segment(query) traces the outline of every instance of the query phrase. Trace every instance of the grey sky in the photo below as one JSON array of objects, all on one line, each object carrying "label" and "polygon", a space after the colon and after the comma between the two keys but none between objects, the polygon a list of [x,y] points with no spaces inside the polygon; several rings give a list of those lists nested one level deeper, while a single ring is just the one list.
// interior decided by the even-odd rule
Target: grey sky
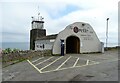
[{"label": "grey sky", "polygon": [[0,21],[2,25],[0,25],[0,29],[2,29],[0,32],[0,38],[2,37],[2,41],[5,42],[29,42],[29,34],[31,27],[31,16],[37,16],[38,10],[38,5],[39,7],[39,11],[44,18],[45,24],[44,23],[45,28],[47,31],[47,35],[50,34],[54,34],[58,33],[62,30],[68,25],[74,22],[78,22],[77,21],[81,22],[85,22],[90,24],[93,28],[96,31],[97,35],[102,42],[105,42],[106,21],[107,16],[108,17],[110,18],[109,23],[109,43],[117,43],[118,41],[118,1],[120,0],[34,0],[36,1],[30,0],[32,1],[24,0],[4,0],[0,2],[1,9],[0,18],[1,19]]}]

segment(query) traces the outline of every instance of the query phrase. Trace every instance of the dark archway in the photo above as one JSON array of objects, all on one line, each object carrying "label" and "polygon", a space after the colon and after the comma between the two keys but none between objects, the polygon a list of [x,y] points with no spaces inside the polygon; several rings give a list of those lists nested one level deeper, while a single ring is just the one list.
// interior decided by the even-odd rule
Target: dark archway
[{"label": "dark archway", "polygon": [[80,53],[80,42],[79,38],[74,36],[71,36],[67,38],[66,41],[66,53]]}]

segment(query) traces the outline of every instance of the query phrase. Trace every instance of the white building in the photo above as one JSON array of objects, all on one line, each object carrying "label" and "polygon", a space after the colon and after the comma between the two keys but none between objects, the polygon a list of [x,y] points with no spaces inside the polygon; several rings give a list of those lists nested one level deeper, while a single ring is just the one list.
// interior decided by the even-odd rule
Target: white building
[{"label": "white building", "polygon": [[44,37],[38,38],[36,39],[35,44],[35,50],[52,50],[53,45],[56,38],[57,34],[53,35],[49,35]]},{"label": "white building", "polygon": [[104,47],[103,44],[104,43],[101,43],[92,27],[87,23],[81,22],[75,22],[75,23],[68,25],[63,31],[59,32],[59,34],[45,36],[40,38],[37,38],[35,42],[35,50],[52,50],[52,54],[61,54],[61,41],[60,41],[61,39],[64,40],[64,52],[65,54],[70,53],[84,53],[88,52],[86,53],[91,52],[103,52]]}]

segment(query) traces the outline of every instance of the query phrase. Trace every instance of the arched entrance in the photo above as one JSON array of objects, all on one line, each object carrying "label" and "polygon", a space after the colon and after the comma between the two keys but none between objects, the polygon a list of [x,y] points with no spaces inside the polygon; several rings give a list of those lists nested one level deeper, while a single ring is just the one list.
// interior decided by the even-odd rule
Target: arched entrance
[{"label": "arched entrance", "polygon": [[66,53],[80,53],[80,39],[79,38],[74,36],[71,36],[67,38],[66,41]]}]

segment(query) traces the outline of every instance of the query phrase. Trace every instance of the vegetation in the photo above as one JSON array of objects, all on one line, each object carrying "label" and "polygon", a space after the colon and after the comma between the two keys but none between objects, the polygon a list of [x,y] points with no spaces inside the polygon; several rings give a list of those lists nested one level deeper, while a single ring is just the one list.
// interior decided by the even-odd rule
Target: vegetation
[{"label": "vegetation", "polygon": [[113,50],[120,49],[120,46],[115,46],[117,47],[108,47],[106,48],[105,46],[104,50],[106,51],[109,50]]},{"label": "vegetation", "polygon": [[1,52],[4,54],[13,53],[20,51],[19,49],[13,48],[15,49],[7,48]]},{"label": "vegetation", "polygon": [[[45,56],[52,56],[52,55],[52,51],[50,50],[38,51],[32,50],[28,50],[22,51],[18,49],[14,48],[15,49],[8,48],[2,51],[2,59],[3,67],[9,66],[9,65],[17,63],[25,60],[28,59],[38,56],[42,57]],[[110,50],[114,50],[115,48],[115,50],[119,48],[120,48],[120,47],[110,47],[106,49]],[[56,54],[54,55],[53,56],[62,56],[60,54]]]},{"label": "vegetation", "polygon": [[2,51],[2,61],[3,67],[5,67],[19,62],[32,58],[38,56],[42,57],[43,56],[53,56],[51,54],[51,50],[38,51],[32,50],[26,50],[22,51],[18,49],[12,49],[8,48]]}]

